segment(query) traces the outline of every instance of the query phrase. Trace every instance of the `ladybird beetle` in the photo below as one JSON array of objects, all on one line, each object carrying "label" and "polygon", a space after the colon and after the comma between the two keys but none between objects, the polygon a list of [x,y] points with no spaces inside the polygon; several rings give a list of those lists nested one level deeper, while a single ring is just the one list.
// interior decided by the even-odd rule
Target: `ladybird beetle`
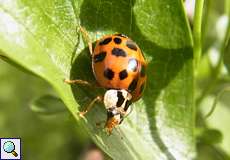
[{"label": "ladybird beetle", "polygon": [[[90,110],[96,101],[103,101],[107,112],[107,120],[105,126],[108,133],[111,133],[113,128],[119,124],[123,121],[124,117],[128,115],[130,111],[130,104],[138,100],[142,95],[145,85],[147,77],[145,73],[147,64],[145,60],[141,50],[136,43],[126,36],[122,34],[107,35],[98,40],[97,41],[94,50],[92,50],[92,45],[89,40],[88,36],[85,30],[81,28],[84,37],[89,43],[89,49],[91,53],[92,61],[92,67],[95,78],[100,87],[107,89],[103,97],[99,96],[94,99],[89,105],[84,112],[80,112],[81,117]],[[88,85],[89,83],[85,81],[79,80],[67,80],[64,82],[71,83],[77,83],[84,84]]]}]

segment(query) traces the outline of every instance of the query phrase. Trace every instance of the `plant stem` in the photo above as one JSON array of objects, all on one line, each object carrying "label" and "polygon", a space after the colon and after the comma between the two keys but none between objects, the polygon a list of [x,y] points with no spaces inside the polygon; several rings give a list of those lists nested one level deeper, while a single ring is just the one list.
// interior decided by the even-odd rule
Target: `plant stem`
[{"label": "plant stem", "polygon": [[224,54],[228,51],[226,50],[227,46],[228,42],[229,44],[230,34],[230,21],[228,21],[227,28],[224,39],[222,40],[221,45],[219,49],[220,56],[217,64],[213,71],[212,78],[211,82],[208,85],[203,91],[201,94],[201,95],[198,99],[197,97],[196,104],[197,106],[201,103],[204,97],[211,92],[218,82],[218,80],[219,80],[222,67],[223,64]]},{"label": "plant stem", "polygon": [[204,0],[196,0],[195,7],[194,24],[193,35],[193,39],[194,43],[193,50],[195,62],[195,67],[197,68],[200,58],[202,49],[201,38],[202,19],[202,15],[203,11]]},{"label": "plant stem", "polygon": [[[202,38],[201,43],[204,44],[205,44],[205,38],[207,37],[209,25],[210,25],[210,19],[212,18],[210,13],[212,12],[213,3],[215,3],[211,0],[206,0],[205,5],[206,10],[205,8],[204,10],[202,24],[202,26],[201,33],[202,31],[201,40]],[[205,50],[202,51],[205,52]]]},{"label": "plant stem", "polygon": [[219,92],[215,98],[212,106],[210,111],[209,111],[205,117],[206,118],[207,118],[213,113],[220,98],[225,92],[229,92],[230,91],[230,87],[226,87],[228,88],[225,88]]},{"label": "plant stem", "polygon": [[225,12],[229,17],[230,15],[230,0],[225,0]]}]

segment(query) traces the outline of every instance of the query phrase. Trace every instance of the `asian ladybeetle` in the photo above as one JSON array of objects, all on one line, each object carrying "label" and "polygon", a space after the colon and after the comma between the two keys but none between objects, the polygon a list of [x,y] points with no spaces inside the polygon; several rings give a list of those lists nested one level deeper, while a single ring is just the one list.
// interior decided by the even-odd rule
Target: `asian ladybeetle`
[{"label": "asian ladybeetle", "polygon": [[[113,128],[122,122],[124,118],[130,111],[130,104],[138,100],[142,95],[143,91],[145,87],[147,77],[145,72],[147,64],[145,60],[141,50],[136,43],[126,36],[122,34],[114,34],[112,35],[107,35],[103,37],[99,40],[97,40],[94,50],[92,50],[91,43],[89,43],[89,48],[91,53],[92,61],[92,67],[94,75],[98,84],[102,87],[106,88],[107,90],[103,96],[99,96],[93,100],[84,112],[80,112],[81,116],[82,115],[86,114],[96,101],[103,101],[107,112],[107,120],[105,126],[108,132],[111,133]],[[81,80],[66,80],[67,83],[76,83],[87,84],[89,83]],[[89,41],[86,31],[81,28],[84,36]]]}]

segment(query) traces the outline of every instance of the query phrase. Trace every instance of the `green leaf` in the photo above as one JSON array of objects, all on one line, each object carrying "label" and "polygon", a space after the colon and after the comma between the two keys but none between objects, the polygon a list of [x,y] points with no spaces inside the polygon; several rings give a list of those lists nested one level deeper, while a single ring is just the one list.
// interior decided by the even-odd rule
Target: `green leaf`
[{"label": "green leaf", "polygon": [[[193,159],[195,155],[195,147],[193,131],[194,129],[193,82],[193,66],[192,43],[191,36],[181,0],[149,0],[145,1],[137,0],[130,1],[116,0],[106,1],[108,0],[45,0],[36,1],[34,0],[10,0],[6,1],[2,0],[0,4],[0,51],[8,58],[46,80],[54,87],[69,110],[84,129],[86,129],[96,143],[110,156],[114,159]],[[80,119],[77,113],[83,108],[79,107],[87,105],[93,97],[97,96],[97,91],[84,87],[70,86],[62,82],[64,78],[80,78],[91,82],[95,82],[92,72],[87,46],[83,42],[81,36],[79,36],[77,28],[80,24],[86,28],[90,36],[93,41],[105,34],[119,32],[127,35],[137,42],[142,49],[146,58],[149,63],[147,74],[148,74],[148,83],[143,98],[136,103],[132,105],[133,111],[116,130],[115,129],[110,137],[100,128],[94,123],[106,120],[106,113],[103,105],[97,106],[86,116],[86,119]]]},{"label": "green leaf", "polygon": [[223,137],[220,131],[216,129],[206,129],[202,128],[200,132],[201,132],[197,139],[199,140],[196,140],[200,143],[205,143],[203,144],[211,145],[216,143],[220,143],[223,139]]},{"label": "green leaf", "polygon": [[33,101],[30,106],[31,110],[37,113],[42,114],[46,114],[46,115],[58,113],[66,111],[66,108],[64,104],[60,99],[50,95],[45,95],[43,96],[38,98]]}]

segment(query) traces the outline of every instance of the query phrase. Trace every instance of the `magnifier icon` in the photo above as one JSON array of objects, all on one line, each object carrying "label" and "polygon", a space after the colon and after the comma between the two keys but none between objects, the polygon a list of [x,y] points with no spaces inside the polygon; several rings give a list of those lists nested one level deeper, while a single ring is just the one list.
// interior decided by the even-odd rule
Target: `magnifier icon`
[{"label": "magnifier icon", "polygon": [[3,144],[3,149],[5,152],[13,154],[16,158],[18,155],[15,150],[15,146],[13,142],[12,141],[8,141]]}]

